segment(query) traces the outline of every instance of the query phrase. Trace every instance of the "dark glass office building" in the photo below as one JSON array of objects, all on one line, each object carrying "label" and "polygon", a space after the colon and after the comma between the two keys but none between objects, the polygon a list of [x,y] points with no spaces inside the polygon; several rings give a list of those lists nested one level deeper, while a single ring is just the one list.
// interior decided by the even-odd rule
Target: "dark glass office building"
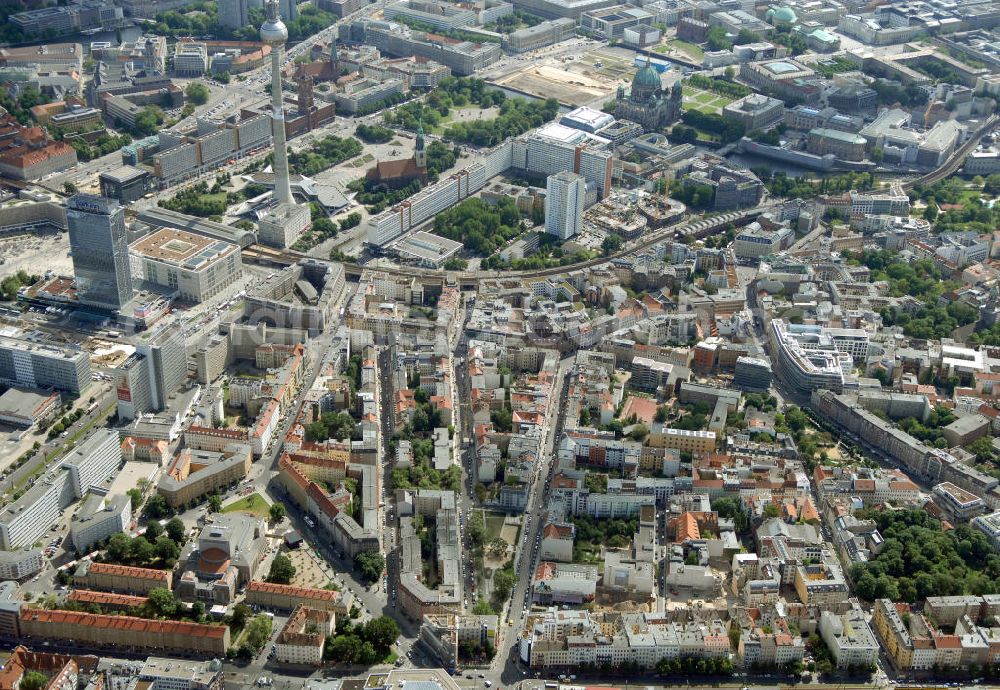
[{"label": "dark glass office building", "polygon": [[124,209],[114,200],[87,194],[76,194],[67,201],[67,216],[71,253],[76,281],[77,296],[81,304],[117,311],[132,298],[133,290],[129,262],[127,237],[124,219]]}]

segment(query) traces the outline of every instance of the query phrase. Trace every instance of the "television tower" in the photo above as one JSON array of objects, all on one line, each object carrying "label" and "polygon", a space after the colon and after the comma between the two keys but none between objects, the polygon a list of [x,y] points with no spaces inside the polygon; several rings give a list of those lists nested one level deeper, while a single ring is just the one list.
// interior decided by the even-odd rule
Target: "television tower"
[{"label": "television tower", "polygon": [[266,0],[265,7],[267,18],[260,30],[261,40],[271,47],[271,61],[272,129],[274,153],[272,166],[275,178],[273,195],[279,204],[294,204],[290,188],[282,99],[281,67],[285,44],[288,38],[288,32],[279,15],[277,0]]}]

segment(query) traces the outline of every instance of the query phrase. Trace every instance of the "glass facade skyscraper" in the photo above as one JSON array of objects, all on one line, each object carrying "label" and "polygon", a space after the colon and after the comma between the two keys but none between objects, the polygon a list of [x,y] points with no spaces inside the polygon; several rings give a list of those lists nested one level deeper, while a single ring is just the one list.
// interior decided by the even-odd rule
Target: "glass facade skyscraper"
[{"label": "glass facade skyscraper", "polygon": [[133,290],[129,262],[127,236],[124,219],[124,209],[114,200],[87,194],[76,194],[67,201],[67,216],[71,253],[76,281],[77,296],[81,304],[113,310],[118,310],[132,298]]}]

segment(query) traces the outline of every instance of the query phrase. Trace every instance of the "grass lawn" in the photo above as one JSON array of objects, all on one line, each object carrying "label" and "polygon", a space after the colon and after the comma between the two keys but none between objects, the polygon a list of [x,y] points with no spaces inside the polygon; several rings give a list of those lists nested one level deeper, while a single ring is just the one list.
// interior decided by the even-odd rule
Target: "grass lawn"
[{"label": "grass lawn", "polygon": [[240,512],[249,513],[264,518],[269,517],[269,506],[262,496],[257,493],[253,493],[231,504],[224,506],[222,510],[223,513]]},{"label": "grass lawn", "polygon": [[699,46],[680,39],[675,39],[668,41],[667,45],[687,54],[693,58],[700,61],[704,56],[704,51]]},{"label": "grass lawn", "polygon": [[732,102],[732,99],[707,91],[685,85],[684,89],[683,108],[688,110],[693,109],[708,114],[717,114],[721,113],[722,108]]},{"label": "grass lawn", "polygon": [[219,193],[212,194],[210,193],[202,195],[201,198],[209,202],[217,201],[220,202],[225,202],[227,196],[226,192],[217,192]]},{"label": "grass lawn", "polygon": [[501,513],[486,512],[485,515],[486,542],[487,544],[492,540],[500,536],[505,518],[505,515]]}]

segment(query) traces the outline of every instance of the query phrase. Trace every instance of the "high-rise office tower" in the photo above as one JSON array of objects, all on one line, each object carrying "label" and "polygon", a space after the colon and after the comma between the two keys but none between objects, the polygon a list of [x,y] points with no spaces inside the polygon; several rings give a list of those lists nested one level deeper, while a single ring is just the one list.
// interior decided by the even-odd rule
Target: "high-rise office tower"
[{"label": "high-rise office tower", "polygon": [[169,396],[179,389],[187,376],[187,362],[183,327],[176,323],[160,326],[147,336],[137,345],[136,350],[115,372],[118,401],[118,414],[121,419],[133,419],[144,413],[162,410],[167,407]]},{"label": "high-rise office tower", "polygon": [[187,363],[184,330],[179,323],[171,323],[156,329],[150,336],[137,346],[137,352],[146,356],[149,362],[149,370],[151,397],[158,410],[166,407],[168,397],[179,389],[187,376]]},{"label": "high-rise office tower", "polygon": [[130,270],[127,236],[124,219],[124,209],[114,200],[87,194],[76,194],[67,201],[67,215],[71,253],[76,281],[77,298],[83,304],[117,311],[133,297],[133,287]]},{"label": "high-rise office tower", "polygon": [[574,235],[580,230],[585,203],[586,183],[584,176],[571,171],[563,171],[547,177],[545,207],[545,231],[564,240]]}]

